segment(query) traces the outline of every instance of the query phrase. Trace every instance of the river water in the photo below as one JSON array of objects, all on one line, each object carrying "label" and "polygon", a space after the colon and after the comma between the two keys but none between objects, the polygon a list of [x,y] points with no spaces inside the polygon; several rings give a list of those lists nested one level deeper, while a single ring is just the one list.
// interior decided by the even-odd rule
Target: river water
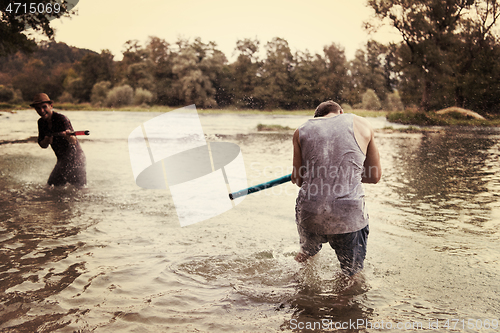
[{"label": "river water", "polygon": [[[79,138],[87,158],[88,187],[48,188],[46,181],[55,163],[53,151],[39,148],[35,141],[37,115],[33,110],[13,113],[1,112],[0,118],[0,332],[376,332],[400,329],[411,331],[499,332],[500,292],[498,277],[500,270],[500,132],[495,129],[435,129],[417,133],[402,133],[382,128],[389,125],[383,118],[368,118],[376,129],[376,140],[382,156],[383,178],[377,185],[365,184],[366,200],[370,215],[370,232],[363,279],[353,285],[343,279],[333,250],[326,246],[312,263],[304,268],[293,260],[299,246],[294,219],[294,206],[297,189],[290,183],[250,195],[233,209],[211,219],[181,228],[169,190],[144,190],[135,184],[129,157],[127,137],[133,129],[159,114],[132,112],[65,112],[76,130],[90,130],[91,136]],[[257,133],[256,124],[280,124],[294,128],[308,119],[299,116],[234,115],[201,115],[200,120],[208,141],[237,143],[242,149],[249,186],[285,175],[291,171],[291,133]]]}]

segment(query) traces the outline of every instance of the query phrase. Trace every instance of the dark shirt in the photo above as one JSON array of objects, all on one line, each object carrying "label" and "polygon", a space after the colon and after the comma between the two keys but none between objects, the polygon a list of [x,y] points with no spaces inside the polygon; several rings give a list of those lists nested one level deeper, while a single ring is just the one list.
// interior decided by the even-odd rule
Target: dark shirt
[{"label": "dark shirt", "polygon": [[[78,141],[74,145],[69,143],[64,137],[58,136],[53,136],[53,140],[51,146],[57,158],[57,162],[48,180],[49,185],[61,186],[67,183],[83,187],[86,183],[86,161],[84,153]],[[61,114],[53,112],[50,123],[42,119],[38,119],[38,128],[39,132],[38,141],[39,145],[45,136],[49,136],[53,133],[57,133],[69,130],[73,131],[73,128],[68,118]]]},{"label": "dark shirt", "polygon": [[[45,136],[49,136],[53,133],[63,132],[69,129],[69,130],[73,131],[72,125],[67,117],[57,112],[53,112],[51,119],[51,128],[49,128],[49,123],[41,118],[38,121],[38,129],[39,133],[38,140],[39,145],[42,140],[43,140]],[[58,160],[64,158],[70,148],[70,144],[64,137],[54,136],[51,146]]]}]

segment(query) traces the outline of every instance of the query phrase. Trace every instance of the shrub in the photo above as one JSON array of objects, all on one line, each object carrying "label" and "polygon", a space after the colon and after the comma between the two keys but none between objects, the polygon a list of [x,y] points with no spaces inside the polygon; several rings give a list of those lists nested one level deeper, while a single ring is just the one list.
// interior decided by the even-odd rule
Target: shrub
[{"label": "shrub", "polygon": [[373,89],[369,89],[363,94],[362,99],[362,105],[363,109],[370,110],[380,110],[382,107],[380,100]]},{"label": "shrub", "polygon": [[398,91],[394,91],[393,93],[388,94],[386,104],[386,109],[389,111],[400,111],[404,110],[404,106],[402,102]]},{"label": "shrub", "polygon": [[14,92],[14,96],[12,100],[10,101],[11,103],[20,104],[24,102],[22,91],[19,89],[15,89]]},{"label": "shrub", "polygon": [[346,103],[343,103],[341,106],[344,111],[349,111],[353,109],[351,105]]},{"label": "shrub", "polygon": [[109,107],[117,107],[131,105],[133,100],[134,94],[133,88],[128,85],[122,85],[124,86],[119,86],[112,89],[108,92],[106,100],[106,105]]},{"label": "shrub", "polygon": [[8,86],[0,85],[0,102],[9,102],[13,100],[15,95],[14,89],[13,88]]},{"label": "shrub", "polygon": [[91,103],[94,105],[102,106],[101,105],[105,104],[107,97],[111,87],[111,82],[107,81],[101,81],[94,84],[94,85],[91,92]]},{"label": "shrub", "polygon": [[76,101],[70,93],[66,91],[64,91],[61,96],[56,100],[61,103],[76,103]]},{"label": "shrub", "polygon": [[133,99],[133,103],[134,105],[138,105],[149,104],[153,99],[153,94],[149,91],[145,89],[139,88],[137,88]]}]

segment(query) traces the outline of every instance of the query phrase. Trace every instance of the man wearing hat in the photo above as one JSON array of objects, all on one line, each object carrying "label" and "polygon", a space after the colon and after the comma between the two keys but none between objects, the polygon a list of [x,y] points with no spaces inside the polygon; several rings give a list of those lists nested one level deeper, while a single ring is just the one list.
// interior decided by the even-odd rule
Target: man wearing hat
[{"label": "man wearing hat", "polygon": [[48,185],[60,186],[69,183],[73,185],[80,186],[86,185],[86,161],[85,156],[76,136],[69,134],[74,131],[68,117],[53,111],[53,100],[52,102],[46,93],[41,93],[34,96],[33,103],[29,105],[34,107],[40,117],[38,121],[38,143],[44,149],[51,146],[57,158],[57,162],[48,180]]}]

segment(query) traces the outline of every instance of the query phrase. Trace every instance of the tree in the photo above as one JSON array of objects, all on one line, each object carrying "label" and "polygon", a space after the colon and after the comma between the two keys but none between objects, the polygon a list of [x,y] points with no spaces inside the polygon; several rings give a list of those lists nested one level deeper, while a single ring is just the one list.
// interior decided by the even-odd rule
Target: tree
[{"label": "tree", "polygon": [[114,65],[113,56],[109,50],[102,50],[100,54],[93,52],[86,55],[78,62],[73,65],[74,71],[71,75],[72,77],[66,81],[69,85],[68,90],[74,98],[75,98],[80,102],[89,102],[91,98],[92,89],[97,82],[104,81],[114,82]]},{"label": "tree", "polygon": [[266,107],[271,109],[278,108],[288,109],[292,108],[290,101],[293,94],[293,87],[291,75],[294,64],[294,60],[287,41],[282,38],[276,37],[266,44],[266,59],[264,60],[261,72],[262,81],[260,85],[255,88],[255,96],[259,99],[261,99]]},{"label": "tree", "polygon": [[216,94],[217,74],[227,60],[221,51],[217,50],[215,42],[203,43],[200,38],[196,38],[192,44],[185,40],[179,40],[177,44],[179,48],[179,52],[173,59],[173,64],[172,71],[175,77],[172,87],[178,104],[189,104],[193,103],[201,107],[213,107],[217,105],[215,98]]},{"label": "tree", "polygon": [[344,48],[337,44],[334,43],[329,46],[325,46],[323,50],[324,52],[326,64],[326,75],[319,79],[319,83],[322,88],[322,93],[325,100],[329,99],[341,102],[345,102],[344,101],[348,79],[348,68]]},{"label": "tree", "polygon": [[39,0],[35,1],[31,0],[19,0],[15,1],[5,0],[0,0],[0,37],[0,57],[12,54],[18,51],[29,52],[33,52],[36,48],[36,44],[33,38],[28,37],[25,31],[28,27],[40,32],[51,39],[54,35],[54,31],[50,25],[50,20],[61,17],[74,15],[73,7],[78,3],[78,0],[61,1],[53,0]]},{"label": "tree", "polygon": [[348,99],[350,103],[354,105],[361,102],[362,94],[368,89],[373,90],[379,99],[383,101],[387,99],[387,95],[394,87],[395,83],[394,61],[391,62],[391,54],[388,47],[370,39],[365,46],[365,50],[359,49],[355,52],[355,57],[350,63],[349,69],[351,78],[351,86]]},{"label": "tree", "polygon": [[255,96],[255,89],[259,84],[258,72],[261,65],[258,55],[260,41],[257,40],[245,39],[242,40],[238,40],[235,50],[239,54],[237,60],[229,66],[230,83],[227,84],[226,90],[228,91],[230,102],[238,107],[249,108],[263,108],[262,102]]},{"label": "tree", "polygon": [[295,93],[291,100],[292,104],[294,108],[309,109],[313,109],[327,98],[324,93],[325,87],[323,87],[321,81],[324,76],[327,75],[327,65],[325,59],[318,54],[312,55],[307,51],[305,52],[296,52],[295,57],[296,64],[292,76]]},{"label": "tree", "polygon": [[170,44],[163,39],[157,38],[159,37],[150,36],[146,49],[152,67],[151,70],[152,78],[154,86],[152,92],[156,103],[167,105],[172,105],[172,85],[174,77],[172,70],[173,65],[172,62],[174,56],[175,56],[170,47]]},{"label": "tree", "polygon": [[497,60],[489,57],[496,53],[492,51],[498,43],[493,36],[493,28],[496,24],[500,15],[500,4],[495,0],[389,0],[369,0],[369,4],[375,11],[378,18],[382,20],[388,20],[400,33],[403,39],[402,49],[400,53],[402,59],[401,64],[408,64],[402,68],[405,78],[403,82],[407,84],[403,92],[417,91],[420,95],[420,106],[425,110],[435,109],[452,104],[465,107],[472,96],[467,93],[464,88],[468,79],[471,75],[476,79],[480,78],[479,73],[471,73],[471,70],[477,68],[478,61],[488,61],[492,66]]},{"label": "tree", "polygon": [[[37,50],[30,54],[25,54],[20,52],[4,57],[0,58],[0,84],[8,85],[12,85],[14,89],[22,91],[17,97],[24,96],[29,100],[31,99],[34,93],[45,92],[53,99],[57,99],[63,92],[65,88],[64,84],[71,69],[74,64],[92,51],[70,47],[63,43],[43,41],[39,43]],[[33,67],[36,64],[41,64],[37,68]]]}]

